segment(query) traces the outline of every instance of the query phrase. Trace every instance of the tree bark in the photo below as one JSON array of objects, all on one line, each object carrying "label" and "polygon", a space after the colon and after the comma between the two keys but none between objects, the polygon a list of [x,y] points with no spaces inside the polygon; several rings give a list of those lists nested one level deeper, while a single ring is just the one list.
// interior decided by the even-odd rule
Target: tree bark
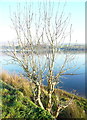
[{"label": "tree bark", "polygon": [[41,101],[40,94],[41,96],[41,88],[39,83],[37,86],[37,101],[39,105],[42,109],[44,109],[43,105]]},{"label": "tree bark", "polygon": [[52,102],[52,84],[50,78],[48,81],[48,104],[46,110],[47,108],[47,111],[51,112]]}]

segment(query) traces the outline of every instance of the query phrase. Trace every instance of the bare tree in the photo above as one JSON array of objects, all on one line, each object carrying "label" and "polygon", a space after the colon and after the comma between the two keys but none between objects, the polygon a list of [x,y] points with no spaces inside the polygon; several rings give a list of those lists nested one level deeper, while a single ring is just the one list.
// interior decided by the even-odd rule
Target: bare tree
[{"label": "bare tree", "polygon": [[[26,74],[26,77],[28,77],[28,80],[35,84],[35,86],[36,94],[34,90],[35,96],[34,102],[40,106],[42,108],[48,110],[52,115],[52,95],[54,91],[55,86],[60,83],[60,77],[65,74],[69,70],[75,67],[75,64],[71,67],[66,68],[66,66],[69,62],[73,60],[73,56],[71,56],[67,51],[65,59],[62,65],[57,67],[59,67],[59,71],[55,75],[54,71],[56,56],[57,51],[59,53],[60,48],[63,46],[64,41],[68,35],[69,37],[69,42],[68,46],[70,46],[72,25],[69,25],[70,18],[69,14],[66,18],[64,15],[64,10],[66,2],[65,5],[64,3],[61,13],[60,10],[60,3],[56,3],[57,9],[54,8],[54,2],[40,2],[38,6],[36,12],[34,3],[25,3],[25,5],[24,6],[20,4],[17,5],[17,11],[13,13],[12,12],[11,18],[12,24],[17,36],[17,40],[10,44],[9,42],[10,50],[11,51],[7,51],[7,54],[12,57],[13,61],[18,63],[22,67]],[[47,90],[43,89],[47,92],[48,101],[47,106],[44,106],[41,100],[41,87],[43,84],[44,79],[48,80],[47,81]],[[65,105],[61,104],[62,105],[58,104],[56,113],[55,114],[55,118],[59,116],[60,111],[65,108],[70,104],[72,100],[69,100]],[[67,33],[67,30],[68,26],[69,26],[69,31]],[[59,104],[59,100],[58,97],[56,100],[57,100]],[[41,54],[43,54],[41,59]],[[71,73],[67,73],[69,74],[73,75]]]}]

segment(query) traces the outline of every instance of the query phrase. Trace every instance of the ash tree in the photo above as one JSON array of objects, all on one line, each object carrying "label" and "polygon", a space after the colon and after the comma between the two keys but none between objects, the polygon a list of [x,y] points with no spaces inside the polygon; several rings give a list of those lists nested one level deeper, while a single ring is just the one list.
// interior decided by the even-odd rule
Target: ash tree
[{"label": "ash tree", "polygon": [[[60,48],[63,46],[65,39],[69,39],[69,44],[68,42],[67,47],[70,46],[71,40],[72,25],[69,23],[70,19],[70,14],[68,14],[66,18],[64,11],[66,4],[65,2],[62,8],[59,2],[50,2],[46,1],[44,2],[37,2],[39,3],[32,2],[28,2],[23,5],[22,3],[17,4],[16,11],[11,13],[11,21],[17,37],[14,43],[9,43],[10,48],[11,48],[9,52],[7,49],[7,55],[11,57],[14,63],[18,63],[24,71],[28,80],[34,84],[33,93],[33,97],[35,104],[48,111],[55,117],[53,118],[57,118],[61,110],[62,110],[68,106],[72,101],[72,99],[70,99],[64,104],[61,103],[58,97],[58,95],[56,95],[57,106],[56,111],[52,111],[52,105],[53,107],[52,98],[52,94],[54,93],[55,87],[55,86],[59,84],[62,76],[66,74],[66,72],[74,68],[75,67],[74,63],[71,68],[67,65],[72,61],[73,61],[74,57],[68,52],[65,54],[65,58],[62,64],[63,65],[58,66],[58,70],[55,74],[55,64],[57,53],[61,54]],[[47,97],[47,103],[45,107],[41,99],[44,99],[44,96],[42,96],[42,88],[45,93]],[[47,86],[43,88],[43,81],[46,80],[47,82]],[[72,75],[72,72],[67,74]],[[65,67],[68,66],[67,68]]]}]

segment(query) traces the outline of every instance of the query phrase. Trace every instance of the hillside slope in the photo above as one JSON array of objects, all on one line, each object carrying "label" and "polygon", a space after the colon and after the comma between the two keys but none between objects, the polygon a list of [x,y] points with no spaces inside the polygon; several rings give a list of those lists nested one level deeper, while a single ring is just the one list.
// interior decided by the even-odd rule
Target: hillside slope
[{"label": "hillside slope", "polygon": [[[52,117],[47,111],[43,110],[32,102],[33,98],[33,94],[32,90],[34,86],[34,85],[24,78],[23,78],[20,76],[3,73],[3,74],[0,75],[0,77],[2,80],[0,82],[0,86],[2,97],[2,105],[1,103],[2,111],[2,118],[29,118],[31,120],[51,120],[52,118]],[[55,90],[52,96],[52,103],[53,101],[52,111],[55,112],[58,104],[58,101],[56,101],[56,95],[59,99],[59,102],[63,102],[64,103],[69,99],[73,97],[74,98],[72,104],[70,105],[65,109],[61,111],[57,119],[60,120],[62,120],[59,118],[65,118],[63,119],[67,120],[67,118],[84,118],[84,120],[87,120],[87,99],[83,98],[67,92],[63,90],[59,89],[55,89]],[[41,99],[45,108],[46,104],[47,106],[47,90],[46,92],[47,87],[46,86],[42,86],[41,89],[42,89],[41,94],[42,95]]]},{"label": "hillside slope", "polygon": [[37,106],[28,98],[23,95],[23,93],[17,90],[11,86],[0,80],[0,87],[1,91],[0,92],[2,95],[2,104],[0,105],[2,109],[2,114],[1,118],[29,118],[31,120],[52,120],[52,116],[46,111],[42,109]]}]

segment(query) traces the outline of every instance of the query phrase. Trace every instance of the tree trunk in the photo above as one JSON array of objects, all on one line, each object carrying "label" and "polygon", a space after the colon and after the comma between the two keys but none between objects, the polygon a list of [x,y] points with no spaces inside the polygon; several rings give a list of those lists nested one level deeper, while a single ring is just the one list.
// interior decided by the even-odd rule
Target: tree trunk
[{"label": "tree trunk", "polygon": [[52,98],[52,84],[50,78],[48,81],[48,104],[46,109],[50,112],[51,111],[52,101],[51,96]]},{"label": "tree trunk", "polygon": [[41,101],[40,94],[41,96],[41,88],[39,83],[37,86],[37,99],[39,106],[43,109],[44,109],[43,105]]},{"label": "tree trunk", "polygon": [[55,117],[56,119],[59,115],[61,107],[58,106]]}]

